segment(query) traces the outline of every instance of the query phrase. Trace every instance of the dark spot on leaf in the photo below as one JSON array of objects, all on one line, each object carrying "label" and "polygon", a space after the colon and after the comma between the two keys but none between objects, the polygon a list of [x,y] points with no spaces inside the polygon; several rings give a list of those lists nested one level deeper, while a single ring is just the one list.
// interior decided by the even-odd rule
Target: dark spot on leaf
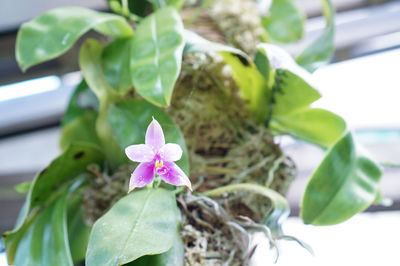
[{"label": "dark spot on leaf", "polygon": [[79,151],[81,152],[77,152],[73,157],[75,160],[79,159],[84,155],[84,151]]},{"label": "dark spot on leaf", "polygon": [[247,59],[248,58],[246,58],[243,56],[239,54],[231,53],[233,56],[237,57],[244,66],[249,66],[250,64]]},{"label": "dark spot on leaf", "polygon": [[33,201],[36,202],[40,201],[39,200],[39,197],[35,197]]}]

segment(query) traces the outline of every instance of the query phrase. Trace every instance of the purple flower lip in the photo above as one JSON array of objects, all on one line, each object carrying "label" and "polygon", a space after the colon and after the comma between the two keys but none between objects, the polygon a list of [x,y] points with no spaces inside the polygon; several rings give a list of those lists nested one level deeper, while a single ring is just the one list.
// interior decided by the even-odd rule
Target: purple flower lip
[{"label": "purple flower lip", "polygon": [[131,175],[129,186],[129,192],[138,187],[143,187],[151,183],[154,179],[156,175],[160,176],[165,182],[177,186],[187,186],[191,191],[191,183],[189,179],[186,175],[174,162],[180,160],[183,152],[180,146],[174,143],[169,143],[165,144],[164,134],[160,124],[153,118],[147,129],[145,139],[145,144],[140,144],[128,146],[125,150],[127,157],[131,160],[140,163]]}]

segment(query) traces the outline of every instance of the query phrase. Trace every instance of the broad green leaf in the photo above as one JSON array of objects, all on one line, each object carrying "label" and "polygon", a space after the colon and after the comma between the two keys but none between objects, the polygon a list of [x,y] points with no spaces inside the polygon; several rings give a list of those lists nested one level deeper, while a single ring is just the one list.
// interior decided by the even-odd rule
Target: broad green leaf
[{"label": "broad green leaf", "polygon": [[95,125],[96,123],[97,113],[93,111],[84,114],[76,118],[62,128],[60,139],[59,143],[62,150],[68,149],[69,145],[75,142],[82,142],[91,143],[100,147],[100,142],[96,133]]},{"label": "broad green leaf", "polygon": [[272,119],[276,116],[288,115],[294,113],[303,108],[308,107],[312,103],[317,100],[321,97],[320,93],[307,82],[303,79],[295,74],[287,70],[281,69],[277,69],[275,72],[275,81],[273,95],[273,101]]},{"label": "broad green leaf", "polygon": [[344,221],[367,208],[375,199],[379,189],[378,185],[382,172],[381,168],[356,146],[351,133],[347,132],[335,143],[312,176],[307,186],[303,197],[302,204],[301,217],[306,224],[323,225],[330,225],[339,223]]},{"label": "broad green leaf", "polygon": [[179,128],[169,116],[161,109],[145,101],[136,99],[131,99],[127,100],[124,100],[111,105],[108,109],[107,118],[110,126],[121,148],[124,149],[130,145],[144,143],[146,130],[153,117],[160,123],[163,129],[166,140],[166,143],[176,143],[180,145],[183,150],[182,158],[176,162],[186,174],[189,174],[189,160],[184,138]]},{"label": "broad green leaf", "polygon": [[225,186],[204,192],[203,195],[211,197],[217,197],[229,192],[238,191],[244,191],[260,195],[265,197],[269,199],[271,203],[271,211],[266,215],[265,224],[270,228],[273,233],[279,234],[281,231],[281,227],[282,223],[288,216],[290,212],[289,206],[287,200],[281,195],[277,192],[269,188],[259,185],[255,184],[243,183],[238,184],[234,184]]},{"label": "broad green leaf", "polygon": [[87,165],[91,163],[99,163],[103,161],[103,156],[100,150],[89,144],[76,143],[71,145],[63,154],[58,157],[46,168],[37,175],[34,180],[27,195],[26,201],[23,208],[21,209],[15,228],[11,231],[4,234],[4,241],[6,245],[7,256],[9,261],[13,262],[18,241],[30,220],[32,210],[46,203],[51,196],[59,189],[70,183],[80,173],[86,171]]},{"label": "broad green leaf", "polygon": [[329,147],[338,140],[346,129],[346,123],[342,118],[326,110],[306,107],[295,112],[281,116],[275,115],[271,121],[270,126],[272,130],[281,134],[289,134],[295,137],[321,146],[322,147]]},{"label": "broad green leaf", "polygon": [[125,265],[130,266],[184,266],[184,246],[181,238],[179,232],[176,232],[176,237],[173,246],[166,252],[161,254],[155,255],[151,255],[143,256],[134,261]]},{"label": "broad green leaf", "polygon": [[270,91],[267,82],[258,70],[252,61],[244,59],[241,55],[226,52],[222,52],[223,57],[225,62],[231,67],[232,71],[233,77],[241,93],[244,100],[248,101],[250,111],[251,111],[255,118],[258,122],[262,122],[266,120],[268,116],[268,112],[267,112],[270,101]]},{"label": "broad green leaf", "polygon": [[100,33],[116,37],[125,37],[133,35],[133,31],[129,24],[123,17],[116,15],[94,11],[86,8],[78,7],[65,7],[51,10],[47,12],[29,22],[23,24],[18,32],[16,44],[16,57],[20,66],[23,71],[34,65],[51,59],[61,55],[71,48],[76,41],[84,34],[93,28]]},{"label": "broad green leaf", "polygon": [[117,39],[108,44],[104,49],[102,55],[102,65],[106,81],[117,91],[121,94],[126,93],[128,89],[132,87],[132,82],[131,80],[129,67],[130,65],[130,60],[129,56],[130,52],[132,38],[127,39]]},{"label": "broad green leaf", "polygon": [[130,262],[145,255],[164,253],[170,249],[173,245],[180,219],[180,213],[177,207],[174,193],[163,189],[146,189],[138,191],[132,192],[120,200],[102,217],[95,223],[92,230],[87,251],[86,262],[87,266],[107,265],[111,266],[125,264]]},{"label": "broad green leaf", "polygon": [[260,43],[257,48],[264,56],[268,58],[269,66],[272,71],[280,70],[284,70],[292,73],[302,79],[307,83],[309,87],[316,89],[312,79],[311,74],[298,65],[294,59],[292,58],[290,54],[283,49],[275,45],[264,43]]},{"label": "broad green leaf", "polygon": [[302,38],[303,33],[304,29],[303,27],[305,16],[292,0],[273,0],[267,15],[262,17],[262,24],[271,39],[278,42],[285,43],[289,43],[294,42]]},{"label": "broad green leaf", "polygon": [[64,189],[61,195],[44,208],[43,211],[36,215],[35,219],[31,222],[21,238],[18,244],[16,251],[15,259],[13,265],[18,266],[22,265],[26,266],[31,265],[41,265],[45,266],[60,265],[72,266],[73,264],[70,253],[66,225],[66,212],[65,207],[68,194],[68,189]]},{"label": "broad green leaf", "polygon": [[67,109],[61,121],[61,125],[64,126],[78,117],[84,114],[89,111],[97,111],[99,108],[99,104],[98,100],[95,95],[90,89],[85,81],[86,80],[82,80],[71,96]]},{"label": "broad green leaf", "polygon": [[87,83],[91,89],[96,95],[99,100],[100,105],[99,108],[99,113],[96,122],[96,131],[108,162],[110,168],[115,169],[122,163],[126,161],[126,156],[119,146],[112,133],[107,121],[107,109],[109,104],[119,98],[114,89],[107,83],[102,66],[102,62],[103,46],[97,41],[93,39],[87,39],[82,46],[79,56],[79,63],[83,75]]},{"label": "broad green leaf", "polygon": [[257,51],[254,59],[254,63],[256,67],[260,73],[264,78],[267,83],[268,84],[269,84],[271,73],[273,70],[271,69],[269,61],[265,51],[262,49],[258,49],[258,51]]},{"label": "broad green leaf", "polygon": [[67,216],[68,236],[69,244],[72,258],[75,263],[81,261],[85,259],[87,244],[88,244],[91,227],[86,225],[83,219],[83,209],[82,205],[83,201],[83,196],[80,190],[77,192],[72,194],[68,200],[67,205]]},{"label": "broad green leaf", "polygon": [[330,0],[321,0],[323,7],[323,12],[326,20],[326,24],[325,28],[324,33],[306,48],[296,59],[298,63],[309,71],[312,72],[318,68],[328,63],[331,59],[334,52],[335,11],[333,6]]},{"label": "broad green leaf", "polygon": [[103,51],[103,47],[97,40],[93,39],[87,39],[81,48],[79,55],[79,64],[83,75],[90,89],[94,92],[101,104],[108,96],[108,95],[113,93],[114,89],[107,81],[103,71],[103,64],[102,59]]},{"label": "broad green leaf", "polygon": [[156,105],[161,106],[169,106],[173,90],[176,81],[179,75],[181,67],[182,55],[184,45],[183,36],[183,25],[180,16],[174,8],[170,7],[166,7],[159,10],[142,20],[136,31],[133,41],[131,52],[130,70],[133,84],[137,92],[147,100]]}]

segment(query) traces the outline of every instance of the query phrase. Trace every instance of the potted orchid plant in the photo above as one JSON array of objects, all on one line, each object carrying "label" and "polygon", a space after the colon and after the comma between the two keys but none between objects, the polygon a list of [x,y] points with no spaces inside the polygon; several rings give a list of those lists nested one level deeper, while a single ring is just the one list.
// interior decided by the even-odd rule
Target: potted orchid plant
[{"label": "potted orchid plant", "polygon": [[302,37],[304,16],[291,0],[274,0],[261,11],[254,1],[202,1],[187,4],[183,0],[149,1],[108,0],[109,5],[114,14],[95,11],[79,7],[68,7],[51,10],[22,25],[17,35],[16,58],[22,70],[64,54],[86,32],[93,30],[108,37],[105,43],[87,38],[80,49],[79,62],[83,78],[73,94],[63,119],[60,143],[62,154],[36,176],[26,191],[27,195],[14,229],[3,235],[9,264],[17,265],[72,265],[84,262],[89,265],[247,265],[256,247],[251,245],[250,236],[255,232],[261,232],[268,238],[271,247],[279,251],[278,242],[283,239],[294,240],[305,246],[300,240],[284,234],[281,225],[290,212],[285,194],[295,174],[295,166],[274,141],[274,136],[286,134],[319,146],[327,152],[325,157],[310,179],[301,203],[301,217],[306,224],[329,225],[343,222],[380,199],[378,183],[382,173],[381,168],[359,146],[342,118],[326,110],[311,107],[312,103],[321,97],[308,72],[328,62],[333,53],[334,11],[330,1],[322,0],[324,14],[327,21],[324,34],[294,59],[275,43],[295,42]]}]

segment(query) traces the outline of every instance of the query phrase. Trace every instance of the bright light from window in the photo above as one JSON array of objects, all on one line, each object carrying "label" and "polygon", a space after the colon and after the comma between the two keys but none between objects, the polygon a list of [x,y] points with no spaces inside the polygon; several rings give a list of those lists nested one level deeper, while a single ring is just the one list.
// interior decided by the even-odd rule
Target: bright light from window
[{"label": "bright light from window", "polygon": [[31,95],[45,92],[55,90],[61,86],[61,81],[59,77],[55,76],[48,76],[44,77],[21,82],[0,86],[0,102],[3,101],[24,97]]}]

